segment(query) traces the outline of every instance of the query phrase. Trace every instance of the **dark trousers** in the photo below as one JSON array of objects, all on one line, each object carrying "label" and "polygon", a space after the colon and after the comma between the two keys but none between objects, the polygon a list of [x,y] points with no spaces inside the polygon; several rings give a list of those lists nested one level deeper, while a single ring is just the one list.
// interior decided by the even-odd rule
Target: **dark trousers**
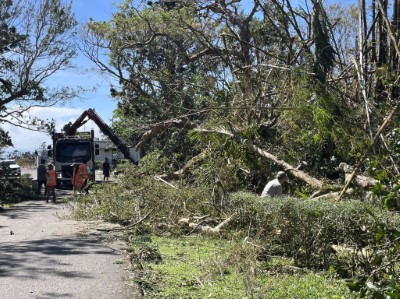
[{"label": "dark trousers", "polygon": [[82,187],[81,192],[83,192],[87,194],[89,194],[89,185],[88,187],[89,180],[87,179],[85,179],[84,184]]},{"label": "dark trousers", "polygon": [[44,189],[44,192],[45,196],[47,193],[46,181],[38,180],[37,183],[37,188],[38,186],[37,193],[37,194],[41,194],[41,189],[44,184],[45,191]]},{"label": "dark trousers", "polygon": [[50,198],[51,195],[53,198],[53,202],[56,202],[56,196],[55,187],[48,187],[47,190],[48,188],[46,196],[46,201],[47,203]]}]

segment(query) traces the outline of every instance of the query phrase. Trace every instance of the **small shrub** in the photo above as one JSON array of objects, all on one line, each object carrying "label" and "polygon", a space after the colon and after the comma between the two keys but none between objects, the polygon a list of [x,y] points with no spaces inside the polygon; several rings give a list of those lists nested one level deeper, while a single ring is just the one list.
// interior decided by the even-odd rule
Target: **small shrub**
[{"label": "small shrub", "polygon": [[29,175],[22,175],[20,179],[14,180],[0,180],[0,190],[2,190],[2,196],[1,201],[4,203],[16,203],[27,199],[31,199],[36,197],[35,191],[32,185],[32,180]]},{"label": "small shrub", "polygon": [[[262,198],[253,194],[241,192],[230,195],[229,201],[225,207],[225,214],[235,214],[235,220],[232,224],[234,229],[247,232],[249,238],[262,239],[269,254],[282,254],[293,257],[297,266],[322,269],[327,269],[332,266],[341,268],[343,275],[353,275],[357,274],[354,269],[361,269],[368,272],[368,265],[365,261],[365,256],[363,252],[375,239],[374,227],[375,219],[373,215],[379,215],[380,219],[390,219],[391,215],[377,207],[358,201],[346,201],[340,202],[307,200],[295,198],[282,197],[278,198]],[[350,256],[345,263],[336,256],[334,244],[348,249]]]}]

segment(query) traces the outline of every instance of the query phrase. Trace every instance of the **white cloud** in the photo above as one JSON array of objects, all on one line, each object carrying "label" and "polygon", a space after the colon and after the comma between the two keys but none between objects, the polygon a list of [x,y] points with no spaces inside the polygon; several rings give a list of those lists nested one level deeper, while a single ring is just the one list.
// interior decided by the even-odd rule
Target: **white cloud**
[{"label": "white cloud", "polygon": [[[29,130],[14,126],[5,122],[2,126],[3,130],[8,131],[12,139],[14,147],[6,148],[6,151],[12,151],[17,150],[21,152],[29,151],[30,152],[40,148],[43,143],[46,143],[46,146],[52,144],[51,138],[49,134]],[[40,107],[35,107],[30,110],[29,115],[48,120],[54,119],[56,123],[56,131],[59,132],[66,123],[75,121],[85,110],[81,108],[55,107],[48,107],[44,108]],[[80,128],[79,131],[89,131],[94,128],[95,133],[95,137],[101,137],[100,131],[95,123],[89,120],[85,125]]]}]

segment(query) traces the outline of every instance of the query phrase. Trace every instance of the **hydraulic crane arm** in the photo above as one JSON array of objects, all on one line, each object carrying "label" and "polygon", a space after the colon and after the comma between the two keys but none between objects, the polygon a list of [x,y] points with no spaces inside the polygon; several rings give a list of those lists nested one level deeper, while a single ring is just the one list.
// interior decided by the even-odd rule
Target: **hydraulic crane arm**
[{"label": "hydraulic crane arm", "polygon": [[71,136],[75,135],[78,128],[85,124],[89,120],[91,120],[96,123],[96,124],[102,132],[102,133],[106,135],[123,154],[125,158],[130,160],[131,162],[136,163],[133,157],[131,157],[129,149],[121,140],[112,130],[101,118],[93,109],[89,109],[84,111],[80,117],[73,123],[68,123],[70,124],[65,125],[63,129],[66,135]]}]

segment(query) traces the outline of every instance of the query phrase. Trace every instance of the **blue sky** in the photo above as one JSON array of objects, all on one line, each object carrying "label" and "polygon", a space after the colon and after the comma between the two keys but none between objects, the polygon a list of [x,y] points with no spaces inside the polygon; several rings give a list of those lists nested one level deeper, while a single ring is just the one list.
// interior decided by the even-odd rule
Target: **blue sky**
[{"label": "blue sky", "polygon": [[[109,95],[110,85],[94,68],[95,68],[92,62],[87,58],[81,55],[76,59],[74,60],[74,64],[78,67],[77,70],[66,72],[62,72],[55,75],[51,80],[52,80],[51,84],[70,82],[71,87],[79,85],[89,89],[95,88],[95,92],[89,92],[85,94],[79,99],[66,106],[70,108],[83,108],[83,110],[90,108],[94,108],[101,117],[107,122],[111,119],[113,110],[115,109],[116,103]],[[116,9],[113,3],[120,3],[123,1],[105,0],[73,0],[73,9],[79,23],[84,24],[91,18],[97,21],[105,20],[109,20]]]},{"label": "blue sky", "polygon": [[[53,118],[56,120],[57,131],[61,129],[63,125],[78,118],[84,110],[91,108],[95,109],[102,119],[110,125],[113,111],[116,107],[116,103],[109,95],[110,84],[98,73],[93,69],[94,65],[84,55],[79,55],[73,62],[78,68],[73,71],[65,71],[57,73],[47,81],[48,86],[63,86],[68,85],[72,87],[80,85],[88,89],[95,89],[95,91],[87,93],[61,107],[39,108],[33,109],[30,114],[44,119]],[[86,23],[89,18],[99,21],[104,20],[109,20],[116,9],[114,3],[122,3],[122,0],[73,0],[73,9],[79,23]],[[46,143],[46,145],[51,144],[51,139],[48,134],[31,131],[6,124],[2,126],[6,131],[9,131],[13,141],[14,148],[7,148],[6,152],[17,150],[22,152],[27,151],[32,151],[39,148],[41,144]],[[100,133],[96,125],[89,121],[81,130],[84,131],[95,130],[95,136],[100,138]]]},{"label": "blue sky", "polygon": [[[88,89],[97,89],[93,92],[89,92],[67,104],[62,107],[54,107],[42,109],[33,109],[31,115],[43,118],[53,118],[56,120],[57,130],[61,130],[62,126],[70,121],[74,121],[81,115],[83,111],[93,107],[105,122],[111,125],[112,114],[116,107],[116,103],[109,95],[110,84],[100,74],[93,70],[94,66],[85,56],[81,55],[73,61],[79,68],[74,71],[56,73],[47,83],[51,86],[63,85],[76,86],[80,85]],[[73,0],[73,9],[79,23],[84,24],[91,18],[96,21],[109,20],[113,12],[117,11],[115,4],[122,3],[124,0]],[[14,148],[7,148],[6,151],[32,151],[39,148],[42,143],[51,144],[50,136],[45,133],[34,132],[6,124],[2,128],[10,132],[14,144]],[[89,121],[81,130],[86,132],[94,128],[96,137],[102,137],[96,125]],[[340,3],[350,3],[355,0],[345,0]],[[248,5],[248,1],[243,1],[244,6]],[[328,0],[327,2],[336,2]],[[301,0],[301,4],[305,1]]]}]

